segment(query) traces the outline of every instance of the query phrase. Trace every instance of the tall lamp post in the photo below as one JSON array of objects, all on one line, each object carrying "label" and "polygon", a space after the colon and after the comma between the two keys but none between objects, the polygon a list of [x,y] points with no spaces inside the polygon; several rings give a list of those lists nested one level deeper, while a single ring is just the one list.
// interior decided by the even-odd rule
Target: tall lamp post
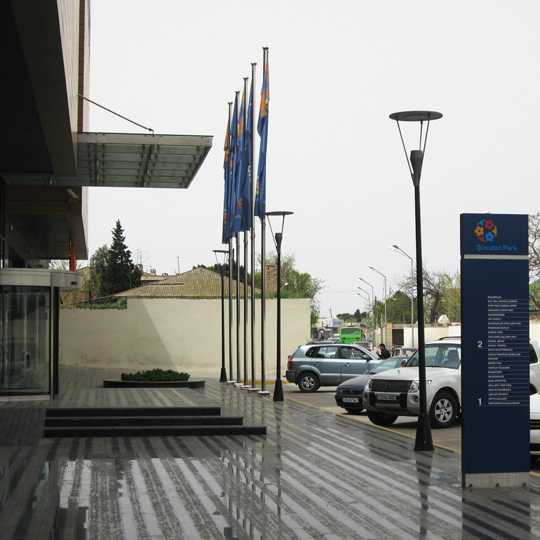
[{"label": "tall lamp post", "polygon": [[378,274],[383,278],[384,284],[384,330],[383,341],[386,346],[387,338],[387,276],[372,266],[368,266],[369,269]]},{"label": "tall lamp post", "polygon": [[[392,247],[394,251],[400,254],[409,259],[411,267],[411,280],[415,279],[414,278],[414,259],[406,252],[401,248],[397,245],[395,243]],[[412,346],[414,349],[414,289],[411,293],[411,334]]]},{"label": "tall lamp post", "polygon": [[[227,375],[225,365],[225,299],[223,266],[225,265],[228,254],[228,250],[221,250],[213,250],[216,258],[216,262],[220,268],[221,288],[221,343],[222,357],[220,377],[220,383],[227,382]],[[223,261],[221,264],[218,256],[223,255]]]},{"label": "tall lamp post", "polygon": [[[433,446],[430,422],[427,410],[426,387],[425,345],[424,322],[423,287],[423,275],[421,233],[420,186],[421,172],[429,130],[430,121],[442,118],[442,113],[431,111],[404,111],[390,114],[390,118],[396,122],[414,188],[415,212],[416,262],[418,321],[419,393],[419,404],[420,408],[416,434],[415,451],[433,451]],[[400,122],[414,122],[419,124],[419,142],[418,149],[411,150],[409,157],[402,133]],[[426,124],[424,133],[424,123]]]},{"label": "tall lamp post", "polygon": [[368,310],[372,304],[372,301],[370,293],[366,290],[361,287],[358,286],[357,288],[359,292],[357,292],[357,295],[364,298],[365,299],[367,299],[368,303]]},{"label": "tall lamp post", "polygon": [[[266,212],[272,235],[274,239],[277,255],[277,333],[276,356],[276,375],[273,398],[274,401],[283,401],[283,389],[281,377],[281,249],[283,234],[284,224],[286,216],[293,215],[292,211],[274,211],[272,212]],[[272,226],[272,218],[276,217],[277,219],[281,218],[281,229],[274,234]]]},{"label": "tall lamp post", "polygon": [[372,305],[372,317],[373,319],[372,324],[372,328],[373,336],[372,334],[373,347],[375,347],[376,320],[375,308],[376,306],[376,300],[374,291],[374,287],[371,283],[364,279],[360,277],[358,277],[358,279],[370,287],[371,291]]}]

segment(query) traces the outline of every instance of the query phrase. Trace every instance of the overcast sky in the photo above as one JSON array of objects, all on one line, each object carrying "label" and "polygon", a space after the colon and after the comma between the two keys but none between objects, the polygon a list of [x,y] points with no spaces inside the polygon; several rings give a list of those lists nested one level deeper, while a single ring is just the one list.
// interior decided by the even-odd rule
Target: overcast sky
[{"label": "overcast sky", "polygon": [[[468,212],[532,213],[540,210],[540,42],[538,1],[416,1],[282,0],[262,1],[93,0],[91,18],[91,73],[89,97],[161,133],[214,135],[214,147],[188,190],[117,189],[91,188],[89,200],[89,252],[110,240],[114,220],[120,217],[132,252],[141,251],[144,263],[160,272],[174,273],[179,255],[181,272],[197,264],[213,264],[211,249],[220,247],[223,191],[222,152],[227,106],[255,60],[262,64],[262,46],[270,46],[270,120],[267,168],[268,209],[287,209],[296,212],[285,225],[284,251],[294,254],[298,268],[323,280],[326,286],[320,296],[322,315],[366,307],[355,293],[359,275],[374,283],[382,297],[382,279],[366,268],[371,264],[387,274],[393,288],[409,270],[409,261],[388,249],[394,243],[414,254],[413,190],[395,124],[388,119],[389,112],[411,109],[441,110],[445,117],[431,125],[422,181],[424,262],[428,268],[456,272],[459,264],[459,213]],[[90,131],[135,132],[138,128],[92,107]]]}]

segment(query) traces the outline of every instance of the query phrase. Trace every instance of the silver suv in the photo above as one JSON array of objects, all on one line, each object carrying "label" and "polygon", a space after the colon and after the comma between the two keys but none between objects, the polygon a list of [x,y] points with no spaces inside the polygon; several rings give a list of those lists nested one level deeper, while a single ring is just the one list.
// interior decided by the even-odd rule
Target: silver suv
[{"label": "silver suv", "polygon": [[376,355],[364,347],[352,344],[333,344],[325,342],[300,346],[288,359],[286,374],[287,381],[297,384],[301,392],[315,392],[321,386],[336,386],[347,380],[367,372],[380,363],[381,361]]}]

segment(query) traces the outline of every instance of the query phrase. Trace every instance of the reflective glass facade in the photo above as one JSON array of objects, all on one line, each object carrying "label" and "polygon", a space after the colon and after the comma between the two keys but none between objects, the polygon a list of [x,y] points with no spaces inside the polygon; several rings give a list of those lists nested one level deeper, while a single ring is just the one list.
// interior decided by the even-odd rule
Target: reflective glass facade
[{"label": "reflective glass facade", "polygon": [[51,330],[51,288],[34,286],[0,286],[0,393],[48,393],[50,388]]}]

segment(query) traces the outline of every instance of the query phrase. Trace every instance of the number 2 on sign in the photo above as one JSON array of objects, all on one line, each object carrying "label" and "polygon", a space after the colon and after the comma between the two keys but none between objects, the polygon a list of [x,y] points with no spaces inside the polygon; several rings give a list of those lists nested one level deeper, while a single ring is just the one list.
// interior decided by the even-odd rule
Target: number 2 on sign
[{"label": "number 2 on sign", "polygon": [[483,340],[477,340],[477,347],[478,349],[482,349],[483,347]]}]

